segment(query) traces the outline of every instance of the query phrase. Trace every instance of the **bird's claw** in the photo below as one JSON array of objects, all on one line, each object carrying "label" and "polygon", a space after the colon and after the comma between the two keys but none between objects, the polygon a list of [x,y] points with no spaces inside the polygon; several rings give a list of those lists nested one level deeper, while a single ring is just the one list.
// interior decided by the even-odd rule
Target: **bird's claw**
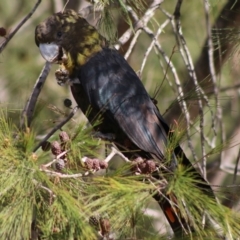
[{"label": "bird's claw", "polygon": [[93,135],[93,137],[103,139],[101,140],[111,141],[115,140],[115,134],[111,133],[94,132]]},{"label": "bird's claw", "polygon": [[57,82],[60,86],[62,86],[69,82],[70,81],[69,74],[68,70],[61,68],[59,70],[58,68],[55,72],[55,75]]}]

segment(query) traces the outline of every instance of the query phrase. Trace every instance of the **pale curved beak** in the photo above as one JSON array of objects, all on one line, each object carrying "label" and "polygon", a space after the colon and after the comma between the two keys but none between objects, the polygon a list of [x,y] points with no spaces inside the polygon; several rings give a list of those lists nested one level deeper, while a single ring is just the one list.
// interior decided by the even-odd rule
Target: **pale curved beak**
[{"label": "pale curved beak", "polygon": [[40,52],[43,58],[47,61],[53,63],[57,61],[58,60],[59,52],[59,46],[57,44],[51,43],[45,43],[43,44],[39,44],[39,46]]}]

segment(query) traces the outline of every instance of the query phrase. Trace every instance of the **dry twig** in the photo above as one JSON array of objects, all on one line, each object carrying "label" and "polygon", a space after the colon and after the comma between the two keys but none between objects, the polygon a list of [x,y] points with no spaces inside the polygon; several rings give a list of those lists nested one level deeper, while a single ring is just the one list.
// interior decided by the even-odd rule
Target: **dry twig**
[{"label": "dry twig", "polygon": [[50,71],[51,67],[51,63],[47,62],[46,62],[35,84],[32,92],[22,112],[20,124],[21,128],[23,129],[25,126],[30,127],[34,111],[37,100],[40,93],[48,75]]},{"label": "dry twig", "polygon": [[[179,51],[186,66],[188,70],[189,75],[193,82],[195,86],[195,91],[197,96],[197,100],[199,108],[200,123],[201,134],[200,132],[201,139],[202,159],[202,167],[201,169],[203,173],[203,174],[205,178],[206,172],[206,154],[204,138],[204,115],[202,98],[207,102],[209,101],[208,100],[204,92],[201,88],[198,82],[190,52],[186,44],[186,42],[182,32],[180,17],[180,10],[182,2],[182,0],[178,0],[175,8],[174,15],[174,22],[173,20],[171,21],[172,25],[176,38],[176,39],[178,45]],[[187,128],[190,128],[190,125],[188,125]]]},{"label": "dry twig", "polygon": [[[154,0],[147,10],[144,15],[140,20],[135,23],[134,29],[135,33],[138,29],[140,29],[147,25],[147,24],[150,20],[154,14],[157,8],[158,9],[160,5],[164,0]],[[120,38],[118,41],[118,44],[115,44],[115,48],[118,49],[130,39],[134,32],[133,33],[132,28],[129,28]]]},{"label": "dry twig", "polygon": [[5,40],[0,47],[0,53],[2,52],[9,42],[18,31],[33,14],[39,5],[40,5],[41,1],[42,0],[38,0],[34,7],[33,8],[27,15],[17,26],[9,35],[5,37]]},{"label": "dry twig", "polygon": [[[93,170],[95,171],[88,171],[84,173],[69,174],[65,174],[58,172],[50,170],[47,168],[49,167],[59,159],[62,155],[66,154],[66,151],[58,155],[57,158],[53,160],[46,164],[41,165],[40,167],[40,171],[42,171],[46,173],[48,175],[57,177],[62,178],[77,178],[87,176],[97,171]],[[116,154],[120,156],[125,162],[130,162],[130,160],[124,156],[121,152],[116,149],[117,148],[112,147],[111,149],[112,149],[111,153],[103,160],[105,163],[108,163]],[[81,159],[82,162],[87,162],[85,161],[89,158],[87,157],[86,156]]]},{"label": "dry twig", "polygon": [[76,106],[70,113],[66,118],[53,128],[42,140],[33,150],[33,152],[35,152],[40,148],[42,144],[48,140],[57,130],[61,129],[62,125],[63,126],[74,116],[78,109],[78,106]]}]

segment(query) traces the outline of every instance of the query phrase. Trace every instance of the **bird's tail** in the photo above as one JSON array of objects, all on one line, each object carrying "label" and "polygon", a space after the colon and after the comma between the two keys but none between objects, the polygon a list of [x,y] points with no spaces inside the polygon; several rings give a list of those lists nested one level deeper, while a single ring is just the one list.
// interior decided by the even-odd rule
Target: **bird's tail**
[{"label": "bird's tail", "polygon": [[[180,237],[188,234],[196,232],[191,224],[190,217],[191,212],[188,212],[188,207],[186,204],[186,211],[184,211],[184,217],[180,209],[183,209],[179,205],[183,206],[185,203],[178,201],[185,201],[182,199],[178,199],[173,190],[169,192],[168,191],[159,193],[157,191],[152,197],[157,201],[173,231],[175,236],[179,236]],[[194,178],[192,182],[194,187],[198,188],[199,192],[207,196],[212,199],[216,200],[214,193],[210,185],[197,170],[193,167],[191,162],[189,160],[185,155],[180,146],[177,146],[174,152],[178,159],[180,163],[186,169],[188,175]],[[174,176],[174,171],[173,174]]]}]

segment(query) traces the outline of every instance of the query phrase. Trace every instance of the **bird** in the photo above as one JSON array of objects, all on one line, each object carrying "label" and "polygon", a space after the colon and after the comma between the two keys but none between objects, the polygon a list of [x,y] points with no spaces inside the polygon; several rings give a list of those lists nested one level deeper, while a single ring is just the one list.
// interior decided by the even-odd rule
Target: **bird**
[{"label": "bird", "polygon": [[[192,165],[187,157],[178,143],[169,155],[168,149],[169,143],[173,134],[171,130],[148,93],[140,79],[129,64],[120,53],[109,44],[104,37],[79,14],[75,10],[67,9],[63,11],[56,13],[49,17],[38,25],[35,30],[35,41],[42,55],[47,61],[59,64],[60,67],[55,74],[60,84],[68,82],[70,86],[72,94],[81,110],[87,117],[90,123],[94,123],[98,116],[101,116],[101,123],[95,127],[97,135],[110,140],[118,146],[121,151],[128,157],[132,159],[139,156],[145,159],[156,159],[165,170],[170,172],[177,168],[180,159],[182,164],[190,169],[189,171],[195,174],[197,180],[199,181],[196,187],[203,189],[210,195],[214,196],[213,192],[210,186],[196,169]],[[179,232],[183,233],[182,227],[187,219],[178,216],[169,201],[163,199],[157,194],[152,196],[157,200],[175,234]]]}]

